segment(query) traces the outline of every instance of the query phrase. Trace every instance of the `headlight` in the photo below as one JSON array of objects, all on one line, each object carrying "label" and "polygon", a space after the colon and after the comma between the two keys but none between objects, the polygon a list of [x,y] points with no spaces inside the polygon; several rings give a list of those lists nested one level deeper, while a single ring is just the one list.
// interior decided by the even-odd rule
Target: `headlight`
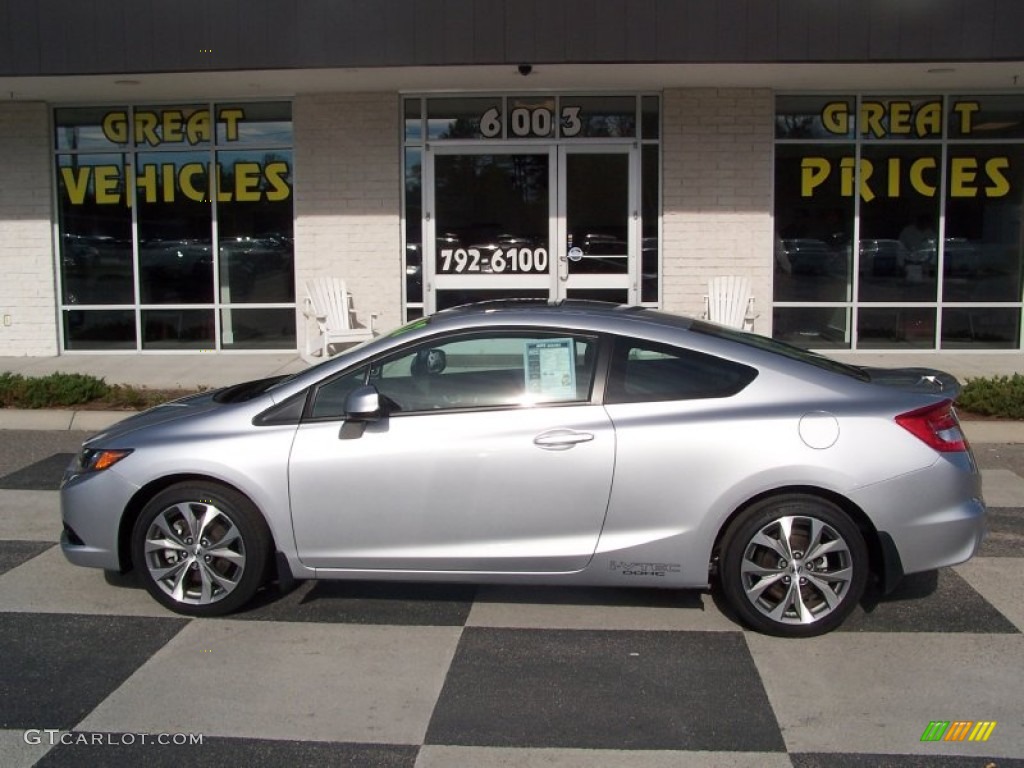
[{"label": "headlight", "polygon": [[133,452],[129,449],[97,449],[83,448],[78,458],[77,468],[78,474],[106,470]]}]

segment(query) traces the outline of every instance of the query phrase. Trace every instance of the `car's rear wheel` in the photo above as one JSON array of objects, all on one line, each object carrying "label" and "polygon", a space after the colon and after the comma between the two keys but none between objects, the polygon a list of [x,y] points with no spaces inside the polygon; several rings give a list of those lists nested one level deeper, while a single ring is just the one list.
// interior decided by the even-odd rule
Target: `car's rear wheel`
[{"label": "car's rear wheel", "polygon": [[196,481],[173,485],[153,497],[143,509],[133,529],[132,547],[133,563],[140,572],[146,588],[157,601],[176,612],[192,616],[217,616],[235,611],[251,599],[263,582],[270,557],[270,535],[264,520],[250,500],[233,489],[214,483]]},{"label": "car's rear wheel", "polygon": [[843,510],[825,499],[806,495],[788,495],[765,500],[745,510],[731,525],[723,541],[720,562],[721,586],[728,601],[747,625],[761,632],[784,637],[808,637],[826,633],[840,625],[861,600],[867,580],[868,552],[861,531]]}]

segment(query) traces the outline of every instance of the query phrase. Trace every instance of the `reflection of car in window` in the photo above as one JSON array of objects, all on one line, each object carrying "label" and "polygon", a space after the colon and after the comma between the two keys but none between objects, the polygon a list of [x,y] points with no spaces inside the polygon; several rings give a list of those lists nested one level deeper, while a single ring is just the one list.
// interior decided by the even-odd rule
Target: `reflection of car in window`
[{"label": "reflection of car in window", "polygon": [[860,262],[860,274],[876,277],[903,277],[907,254],[906,250],[900,241],[896,239],[861,239],[859,246]]},{"label": "reflection of car in window", "polygon": [[[977,274],[981,268],[981,251],[978,245],[965,238],[950,237],[944,240],[943,248],[944,274],[948,277],[968,277]],[[907,263],[921,266],[928,275],[935,275],[938,263],[937,240],[933,238],[924,241],[907,256]]]},{"label": "reflection of car in window", "polygon": [[628,243],[623,239],[611,234],[587,233],[578,242],[586,255],[603,255],[622,256],[628,252]]},{"label": "reflection of car in window", "polygon": [[[836,273],[837,253],[822,240],[810,238],[793,238],[782,240],[784,259],[779,259],[780,265],[784,265],[788,262],[788,271],[795,275],[827,275]],[[841,274],[846,270],[840,269]]]}]

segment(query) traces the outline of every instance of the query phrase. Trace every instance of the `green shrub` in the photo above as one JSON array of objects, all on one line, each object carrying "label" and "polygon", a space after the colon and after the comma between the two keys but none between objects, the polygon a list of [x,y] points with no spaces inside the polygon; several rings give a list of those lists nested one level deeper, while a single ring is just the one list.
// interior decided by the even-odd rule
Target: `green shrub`
[{"label": "green shrub", "polygon": [[957,402],[959,408],[975,414],[1010,419],[1024,419],[1024,376],[1015,373],[1011,376],[1001,376],[971,379],[964,386]]},{"label": "green shrub", "polygon": [[82,374],[56,373],[41,377],[26,377],[17,373],[0,372],[0,407],[15,408],[57,408],[83,405],[118,410],[141,410],[200,391],[202,389],[151,389],[126,385],[109,385],[102,379]]},{"label": "green shrub", "polygon": [[103,399],[104,405],[114,409],[122,409],[143,410],[178,397],[185,393],[174,391],[151,390],[144,387],[138,388],[126,385],[113,385]]},{"label": "green shrub", "polygon": [[27,378],[18,374],[5,373],[0,376],[0,395],[6,408],[58,408],[79,405],[102,397],[110,388],[102,379],[82,374],[52,374],[35,378]]},{"label": "green shrub", "polygon": [[103,380],[89,375],[77,374],[56,373],[41,377],[25,377],[19,374],[3,373],[0,377],[0,401],[5,407],[28,408],[61,407],[83,404],[102,398],[110,388]]}]

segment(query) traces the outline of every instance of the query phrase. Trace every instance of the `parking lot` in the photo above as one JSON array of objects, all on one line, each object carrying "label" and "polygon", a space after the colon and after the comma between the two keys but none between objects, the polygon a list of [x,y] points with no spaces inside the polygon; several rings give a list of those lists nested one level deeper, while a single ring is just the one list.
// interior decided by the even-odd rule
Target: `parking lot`
[{"label": "parking lot", "polygon": [[[57,490],[60,472],[85,433],[7,430],[0,433],[0,763],[5,766],[117,765],[576,766],[1022,766],[1024,758],[1024,445],[976,444],[991,514],[991,533],[979,557],[962,566],[909,578],[894,595],[866,602],[838,632],[809,641],[780,640],[743,631],[706,592],[446,586],[321,582],[264,594],[251,609],[227,619],[191,620],[164,611],[128,578],[67,565],[56,544],[60,529]],[[935,721],[995,722],[987,741],[921,741]]]}]

